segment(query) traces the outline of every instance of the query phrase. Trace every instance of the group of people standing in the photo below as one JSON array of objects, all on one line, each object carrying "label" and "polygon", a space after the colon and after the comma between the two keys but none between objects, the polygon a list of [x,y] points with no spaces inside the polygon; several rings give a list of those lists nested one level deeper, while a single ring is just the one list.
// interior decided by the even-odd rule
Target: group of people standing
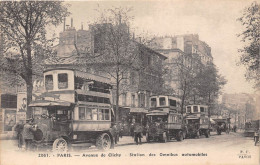
[{"label": "group of people standing", "polygon": [[28,150],[30,147],[30,145],[33,139],[32,128],[32,120],[30,119],[31,120],[26,120],[25,124],[23,120],[19,121],[19,123],[15,125],[15,131],[17,132],[18,146],[19,149],[23,149]]}]

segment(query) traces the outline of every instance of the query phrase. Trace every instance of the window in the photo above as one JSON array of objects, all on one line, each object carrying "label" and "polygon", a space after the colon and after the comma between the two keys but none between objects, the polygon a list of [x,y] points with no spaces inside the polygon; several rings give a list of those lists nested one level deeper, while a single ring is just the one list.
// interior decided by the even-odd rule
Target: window
[{"label": "window", "polygon": [[172,116],[172,121],[173,123],[177,123],[177,116]]},{"label": "window", "polygon": [[187,113],[191,113],[191,107],[189,105],[186,110]]},{"label": "window", "polygon": [[156,107],[157,106],[156,103],[156,98],[151,98],[151,107]]},{"label": "window", "polygon": [[126,93],[123,93],[122,96],[122,105],[125,106],[126,106],[126,95],[127,97]]},{"label": "window", "polygon": [[144,107],[145,105],[145,95],[142,93],[141,92],[138,96],[138,106],[140,107]]},{"label": "window", "polygon": [[79,107],[79,119],[82,120],[109,120],[110,118],[110,116],[109,109],[94,109],[83,107]]},{"label": "window", "polygon": [[166,102],[165,97],[161,97],[159,98],[160,106],[166,105]]},{"label": "window", "polygon": [[23,98],[22,101],[23,102],[21,106],[22,107],[17,107],[17,97],[16,95],[6,94],[2,94],[1,97],[1,108],[16,108],[14,109],[18,108],[20,112],[20,108],[21,110],[25,110],[26,106],[27,100],[26,98]]},{"label": "window", "polygon": [[63,74],[58,74],[58,88],[60,89],[64,89],[68,88],[68,74],[66,73],[61,73]]},{"label": "window", "polygon": [[193,106],[193,111],[194,113],[198,112],[198,106]]},{"label": "window", "polygon": [[101,120],[109,120],[109,109],[99,109],[98,112],[98,119]]},{"label": "window", "polygon": [[131,85],[135,85],[136,83],[135,79],[136,79],[135,73],[133,72],[131,72],[130,75],[130,83]]},{"label": "window", "polygon": [[79,107],[79,118],[80,120],[84,120],[85,118],[85,108],[83,107]]},{"label": "window", "polygon": [[136,95],[132,94],[132,101],[131,99],[132,103],[131,101],[132,107],[135,107],[135,96]]},{"label": "window", "polygon": [[105,114],[105,120],[109,120],[110,119],[109,115],[110,117],[109,113],[109,109],[104,109],[104,114],[105,112],[104,116]]},{"label": "window", "polygon": [[102,114],[102,109],[99,109],[98,112],[98,120],[104,120],[103,116],[104,117]]},{"label": "window", "polygon": [[110,104],[110,102],[109,98],[101,97],[86,95],[78,94],[78,101],[93,102],[99,103],[103,103]]},{"label": "window", "polygon": [[109,104],[110,104],[110,102],[109,98],[104,98],[104,103]]},{"label": "window", "polygon": [[178,106],[176,104],[176,100],[169,99],[170,105],[171,106],[176,106],[174,107]]},{"label": "window", "polygon": [[53,90],[53,75],[46,75],[45,78],[45,86],[46,90]]},{"label": "window", "polygon": [[204,107],[200,107],[200,112],[205,112],[204,109]]},{"label": "window", "polygon": [[102,34],[101,32],[96,32],[96,34],[94,36],[94,53],[99,53],[99,52],[104,50],[105,48],[105,44],[103,39]]},{"label": "window", "polygon": [[86,120],[92,120],[92,109],[90,109],[86,108],[86,115],[85,116]]},{"label": "window", "polygon": [[98,120],[98,110],[96,109],[92,109],[92,120]]},{"label": "window", "polygon": [[148,91],[146,91],[146,105],[149,106],[150,106],[150,92]]}]

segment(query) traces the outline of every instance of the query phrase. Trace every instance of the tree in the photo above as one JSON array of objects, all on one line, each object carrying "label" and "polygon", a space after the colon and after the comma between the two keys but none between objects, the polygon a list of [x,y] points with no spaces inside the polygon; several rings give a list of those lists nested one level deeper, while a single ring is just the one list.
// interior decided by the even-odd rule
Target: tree
[{"label": "tree", "polygon": [[[39,61],[50,52],[49,48],[52,45],[50,45],[53,40],[48,40],[46,36],[46,27],[50,25],[57,25],[61,23],[64,17],[69,14],[66,7],[62,2],[56,1],[23,1],[19,2],[11,1],[10,2],[6,1],[7,2],[1,2],[0,7],[0,26],[4,41],[4,56],[6,59],[1,65],[1,70],[8,72],[14,73],[23,79],[25,82],[27,90],[27,105],[29,105],[32,99],[33,81],[33,76],[37,74],[37,70],[42,67],[36,67],[34,66],[39,65],[43,62]],[[27,118],[31,117],[31,108],[28,108],[27,113]],[[14,55],[10,58],[10,54]],[[7,59],[8,63],[5,63]]]},{"label": "tree", "polygon": [[[195,71],[195,67],[191,69],[191,64],[187,65],[185,59],[193,57],[189,55],[184,53],[177,56],[168,64],[167,63],[166,72],[164,76],[166,82],[170,82],[170,83],[174,82],[176,85],[175,92],[170,84],[168,87],[166,83],[166,89],[163,90],[168,91],[166,94],[175,95],[181,98],[181,111],[183,115],[185,105],[187,104],[188,100],[189,97],[190,99],[192,88],[193,90],[193,86]],[[194,60],[190,60],[193,61],[195,64]]]},{"label": "tree", "polygon": [[135,84],[129,81],[129,76],[133,80],[138,76],[137,71],[140,67],[137,59],[139,50],[137,44],[133,39],[130,34],[129,29],[131,18],[128,13],[132,10],[128,8],[123,8],[115,8],[102,11],[98,11],[100,15],[97,21],[90,25],[90,30],[93,34],[94,46],[92,51],[90,47],[82,46],[75,44],[75,50],[79,56],[85,56],[86,61],[86,67],[93,69],[98,72],[108,75],[113,79],[115,83],[114,89],[115,95],[114,93],[116,103],[115,108],[115,117],[117,122],[119,119],[119,96],[123,93],[128,90],[128,85]]},{"label": "tree", "polygon": [[246,44],[243,48],[238,51],[242,54],[240,54],[240,64],[242,64],[247,67],[247,71],[245,75],[247,80],[252,81],[254,82],[255,86],[256,89],[260,89],[260,4],[256,2],[253,2],[250,6],[244,9],[243,14],[238,20],[239,21],[240,21],[244,28],[244,32],[243,30],[238,36],[243,38],[240,40]]},{"label": "tree", "polygon": [[217,100],[218,96],[221,92],[221,89],[226,83],[227,82],[223,76],[219,75],[215,65],[212,63],[208,63],[207,65],[202,68],[201,68],[200,72],[198,72],[194,80],[195,80],[194,86],[196,89],[198,93],[196,94],[201,98],[202,98],[201,104],[205,104],[209,105],[210,108],[214,108],[211,106],[215,106],[213,105]]}]

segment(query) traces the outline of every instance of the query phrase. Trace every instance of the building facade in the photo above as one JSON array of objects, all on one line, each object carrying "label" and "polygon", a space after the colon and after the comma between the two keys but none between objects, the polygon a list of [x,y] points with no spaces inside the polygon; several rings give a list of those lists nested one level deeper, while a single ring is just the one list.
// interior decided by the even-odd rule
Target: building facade
[{"label": "building facade", "polygon": [[[77,31],[72,25],[60,33],[60,37],[59,44],[55,48],[57,52],[56,56],[50,59],[46,60],[46,69],[51,68],[73,67],[83,71],[107,77],[109,77],[114,84],[113,91],[113,104],[116,105],[116,79],[112,76],[113,72],[107,73],[99,69],[104,66],[109,69],[114,68],[116,64],[110,54],[108,54],[109,48],[105,47],[105,43],[103,43],[105,36],[95,29],[106,27],[112,25],[106,24],[90,25],[88,30],[81,29]],[[130,57],[135,58],[131,67],[126,69],[124,73],[124,77],[120,83],[119,100],[119,105],[120,109],[127,109],[128,112],[146,112],[149,107],[149,99],[150,95],[160,93],[163,83],[162,75],[163,69],[163,62],[166,58],[165,56],[159,53],[136,41],[134,38],[130,37],[127,26],[123,24],[118,26],[122,26],[128,38],[131,49]],[[91,58],[91,56],[95,56],[95,58]]]},{"label": "building facade", "polygon": [[148,45],[151,48],[166,56],[168,58],[164,62],[164,66],[168,71],[168,75],[167,73],[164,77],[166,87],[173,89],[170,94],[179,96],[183,94],[183,91],[180,90],[181,83],[178,75],[183,74],[180,72],[187,70],[191,75],[196,72],[199,68],[204,66],[209,63],[212,63],[213,59],[211,52],[211,48],[204,42],[200,40],[198,34],[188,34],[186,35],[181,35],[161,37],[157,37],[151,40]]},{"label": "building facade", "polygon": [[230,94],[224,93],[222,97],[222,104],[228,109],[227,113],[232,117],[234,118],[234,122],[241,128],[243,128],[246,122],[249,122],[253,120],[257,120],[260,119],[259,112],[259,108],[257,105],[259,101],[256,99],[260,97],[259,96],[255,94],[240,93]]}]

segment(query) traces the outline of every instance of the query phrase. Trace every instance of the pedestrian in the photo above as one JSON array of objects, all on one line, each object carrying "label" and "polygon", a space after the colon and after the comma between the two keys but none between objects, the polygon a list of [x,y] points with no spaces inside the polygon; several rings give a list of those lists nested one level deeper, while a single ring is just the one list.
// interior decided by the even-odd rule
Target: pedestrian
[{"label": "pedestrian", "polygon": [[22,130],[23,132],[24,125],[22,120],[21,120],[16,124],[15,129],[16,133],[17,132],[18,147],[20,149],[22,149],[23,143]]},{"label": "pedestrian", "polygon": [[141,146],[142,141],[141,143],[142,133],[142,127],[139,123],[135,123],[134,128],[134,139],[136,143],[136,145],[140,144]]},{"label": "pedestrian", "polygon": [[237,126],[235,124],[233,128],[234,132],[236,132]]},{"label": "pedestrian", "polygon": [[32,125],[33,119],[28,119],[30,120],[26,120],[26,124],[25,124],[23,129],[22,134],[25,144],[25,149],[27,150],[32,146],[30,146],[33,139],[33,135],[32,130],[33,132]]},{"label": "pedestrian", "polygon": [[259,141],[260,129],[259,129],[255,131],[254,135],[255,147]]}]

